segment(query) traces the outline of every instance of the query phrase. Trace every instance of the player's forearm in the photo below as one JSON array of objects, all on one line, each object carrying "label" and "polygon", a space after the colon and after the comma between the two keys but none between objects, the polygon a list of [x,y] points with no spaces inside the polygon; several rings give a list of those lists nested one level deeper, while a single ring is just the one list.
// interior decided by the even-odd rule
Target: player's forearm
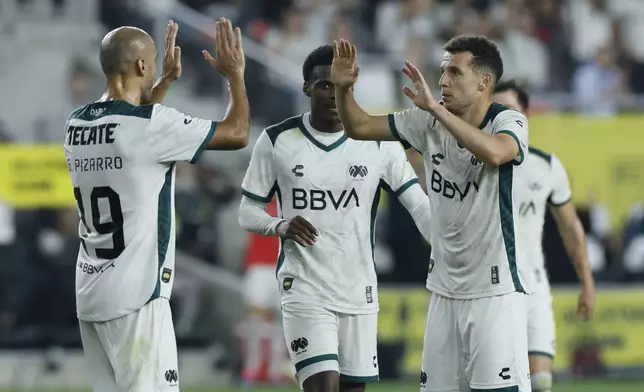
[{"label": "player's forearm", "polygon": [[575,215],[575,219],[557,219],[557,223],[560,234],[561,233],[564,245],[583,287],[590,288],[594,287],[594,278],[588,260],[585,232],[579,219]]},{"label": "player's forearm", "polygon": [[430,208],[429,199],[422,189],[419,184],[416,184],[404,191],[398,198],[400,202],[410,214],[416,225],[419,231],[426,241],[430,244]]},{"label": "player's forearm", "polygon": [[442,105],[438,105],[432,109],[431,114],[453,135],[458,142],[473,154],[476,158],[489,165],[498,166],[509,161],[519,153],[511,154],[504,151],[504,147],[500,139],[494,135],[489,134],[466,122],[457,116],[451,113]]},{"label": "player's forearm", "polygon": [[[227,78],[229,91],[229,101],[227,110],[224,119],[219,122],[216,133],[226,138],[227,142],[226,149],[238,149],[246,147],[249,143],[250,123],[250,109],[243,75],[232,75]],[[220,144],[217,148],[222,149]],[[225,131],[225,135],[221,134]]]},{"label": "player's forearm", "polygon": [[338,112],[343,124],[345,133],[350,137],[356,139],[360,139],[366,136],[365,129],[369,121],[369,114],[364,111],[356,102],[353,93],[353,88],[344,89],[338,88],[335,90],[336,100],[336,105]]},{"label": "player's forearm", "polygon": [[273,217],[265,211],[268,204],[254,201],[244,196],[241,201],[238,214],[239,225],[246,230],[255,233],[266,236],[277,236],[276,229],[278,224],[285,220],[279,218]]},{"label": "player's forearm", "polygon": [[165,98],[166,95],[172,85],[174,81],[167,78],[161,77],[157,81],[152,89],[151,95],[150,102],[142,103],[143,104],[161,104]]},{"label": "player's forearm", "polygon": [[387,116],[381,115],[370,115],[359,106],[354,97],[353,88],[346,89],[336,88],[335,92],[336,100],[336,106],[344,128],[345,133],[352,139],[361,140],[380,140],[384,141],[391,140],[395,140],[389,130],[389,126]]}]

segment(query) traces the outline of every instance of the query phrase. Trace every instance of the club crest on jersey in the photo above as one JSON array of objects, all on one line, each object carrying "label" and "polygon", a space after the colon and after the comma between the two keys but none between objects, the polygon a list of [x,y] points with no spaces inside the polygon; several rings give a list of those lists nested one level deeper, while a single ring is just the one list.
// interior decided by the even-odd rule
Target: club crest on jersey
[{"label": "club crest on jersey", "polygon": [[362,181],[366,177],[368,173],[368,168],[363,165],[359,165],[355,164],[357,165],[349,165],[347,172],[352,179],[356,181]]},{"label": "club crest on jersey", "polygon": [[161,277],[162,282],[165,283],[169,283],[171,278],[172,272],[172,270],[168,268],[164,268]]},{"label": "club crest on jersey", "polygon": [[105,110],[105,108],[93,108],[91,109],[90,110],[90,115],[96,117],[101,115]]}]

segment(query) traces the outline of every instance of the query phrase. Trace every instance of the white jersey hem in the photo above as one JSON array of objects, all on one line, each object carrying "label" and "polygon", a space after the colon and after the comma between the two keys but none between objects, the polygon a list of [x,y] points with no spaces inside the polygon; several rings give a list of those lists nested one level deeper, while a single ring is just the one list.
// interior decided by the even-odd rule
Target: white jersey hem
[{"label": "white jersey hem", "polygon": [[140,306],[133,308],[124,309],[116,314],[115,317],[107,317],[107,316],[97,312],[93,313],[87,313],[85,314],[77,312],[77,317],[79,321],[88,322],[107,322],[123,318],[131,314],[140,311],[144,307],[155,300],[160,299],[170,300],[170,296],[159,296],[159,297],[149,300],[144,303]]},{"label": "white jersey hem", "polygon": [[321,301],[317,301],[304,299],[298,299],[295,298],[287,300],[282,299],[281,301],[282,305],[294,304],[298,303],[313,306],[319,307],[335,312],[343,314],[355,315],[368,314],[374,314],[379,312],[379,307],[377,303],[375,307],[369,308],[351,308],[343,307],[332,304],[326,303]]},{"label": "white jersey hem", "polygon": [[431,292],[447,298],[459,300],[469,300],[485,298],[504,295],[510,294],[518,291],[516,289],[512,289],[495,291],[489,291],[474,293],[459,293],[451,292],[427,282],[426,285],[427,290]]}]

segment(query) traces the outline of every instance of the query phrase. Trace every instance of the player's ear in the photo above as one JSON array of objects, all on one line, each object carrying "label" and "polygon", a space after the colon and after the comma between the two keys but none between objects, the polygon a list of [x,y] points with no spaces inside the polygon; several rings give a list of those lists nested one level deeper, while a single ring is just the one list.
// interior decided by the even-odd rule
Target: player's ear
[{"label": "player's ear", "polygon": [[490,73],[486,72],[483,75],[479,84],[479,91],[485,91],[492,83],[492,76]]},{"label": "player's ear", "polygon": [[143,76],[147,70],[147,65],[143,59],[137,59],[135,63],[135,70],[137,74],[137,76]]},{"label": "player's ear", "polygon": [[310,86],[308,82],[304,82],[302,90],[307,97],[310,97]]}]

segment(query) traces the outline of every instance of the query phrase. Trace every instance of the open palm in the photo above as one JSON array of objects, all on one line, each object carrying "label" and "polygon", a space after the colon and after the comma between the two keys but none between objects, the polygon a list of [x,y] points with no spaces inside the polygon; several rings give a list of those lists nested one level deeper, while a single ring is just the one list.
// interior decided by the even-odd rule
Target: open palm
[{"label": "open palm", "polygon": [[333,44],[333,51],[334,55],[331,70],[331,79],[336,88],[349,88],[355,84],[358,78],[359,71],[359,67],[357,63],[357,50],[356,46],[351,44],[348,40],[341,39],[340,42],[334,41]]},{"label": "open palm", "polygon": [[171,80],[175,80],[179,79],[182,73],[181,58],[181,50],[179,46],[176,46],[176,38],[178,33],[179,25],[171,20],[167,27],[164,43],[163,65],[162,76]]},{"label": "open palm", "polygon": [[230,77],[234,74],[243,75],[245,68],[245,57],[242,45],[242,37],[240,27],[233,29],[231,21],[225,18],[222,18],[215,23],[215,34],[216,42],[215,57],[205,50],[202,52],[206,60],[210,66],[222,74]]},{"label": "open palm", "polygon": [[405,61],[405,65],[402,69],[403,73],[412,81],[415,91],[406,86],[402,88],[403,93],[410,98],[417,107],[423,110],[428,111],[437,104],[437,101],[433,98],[432,93],[420,71],[409,61]]}]

